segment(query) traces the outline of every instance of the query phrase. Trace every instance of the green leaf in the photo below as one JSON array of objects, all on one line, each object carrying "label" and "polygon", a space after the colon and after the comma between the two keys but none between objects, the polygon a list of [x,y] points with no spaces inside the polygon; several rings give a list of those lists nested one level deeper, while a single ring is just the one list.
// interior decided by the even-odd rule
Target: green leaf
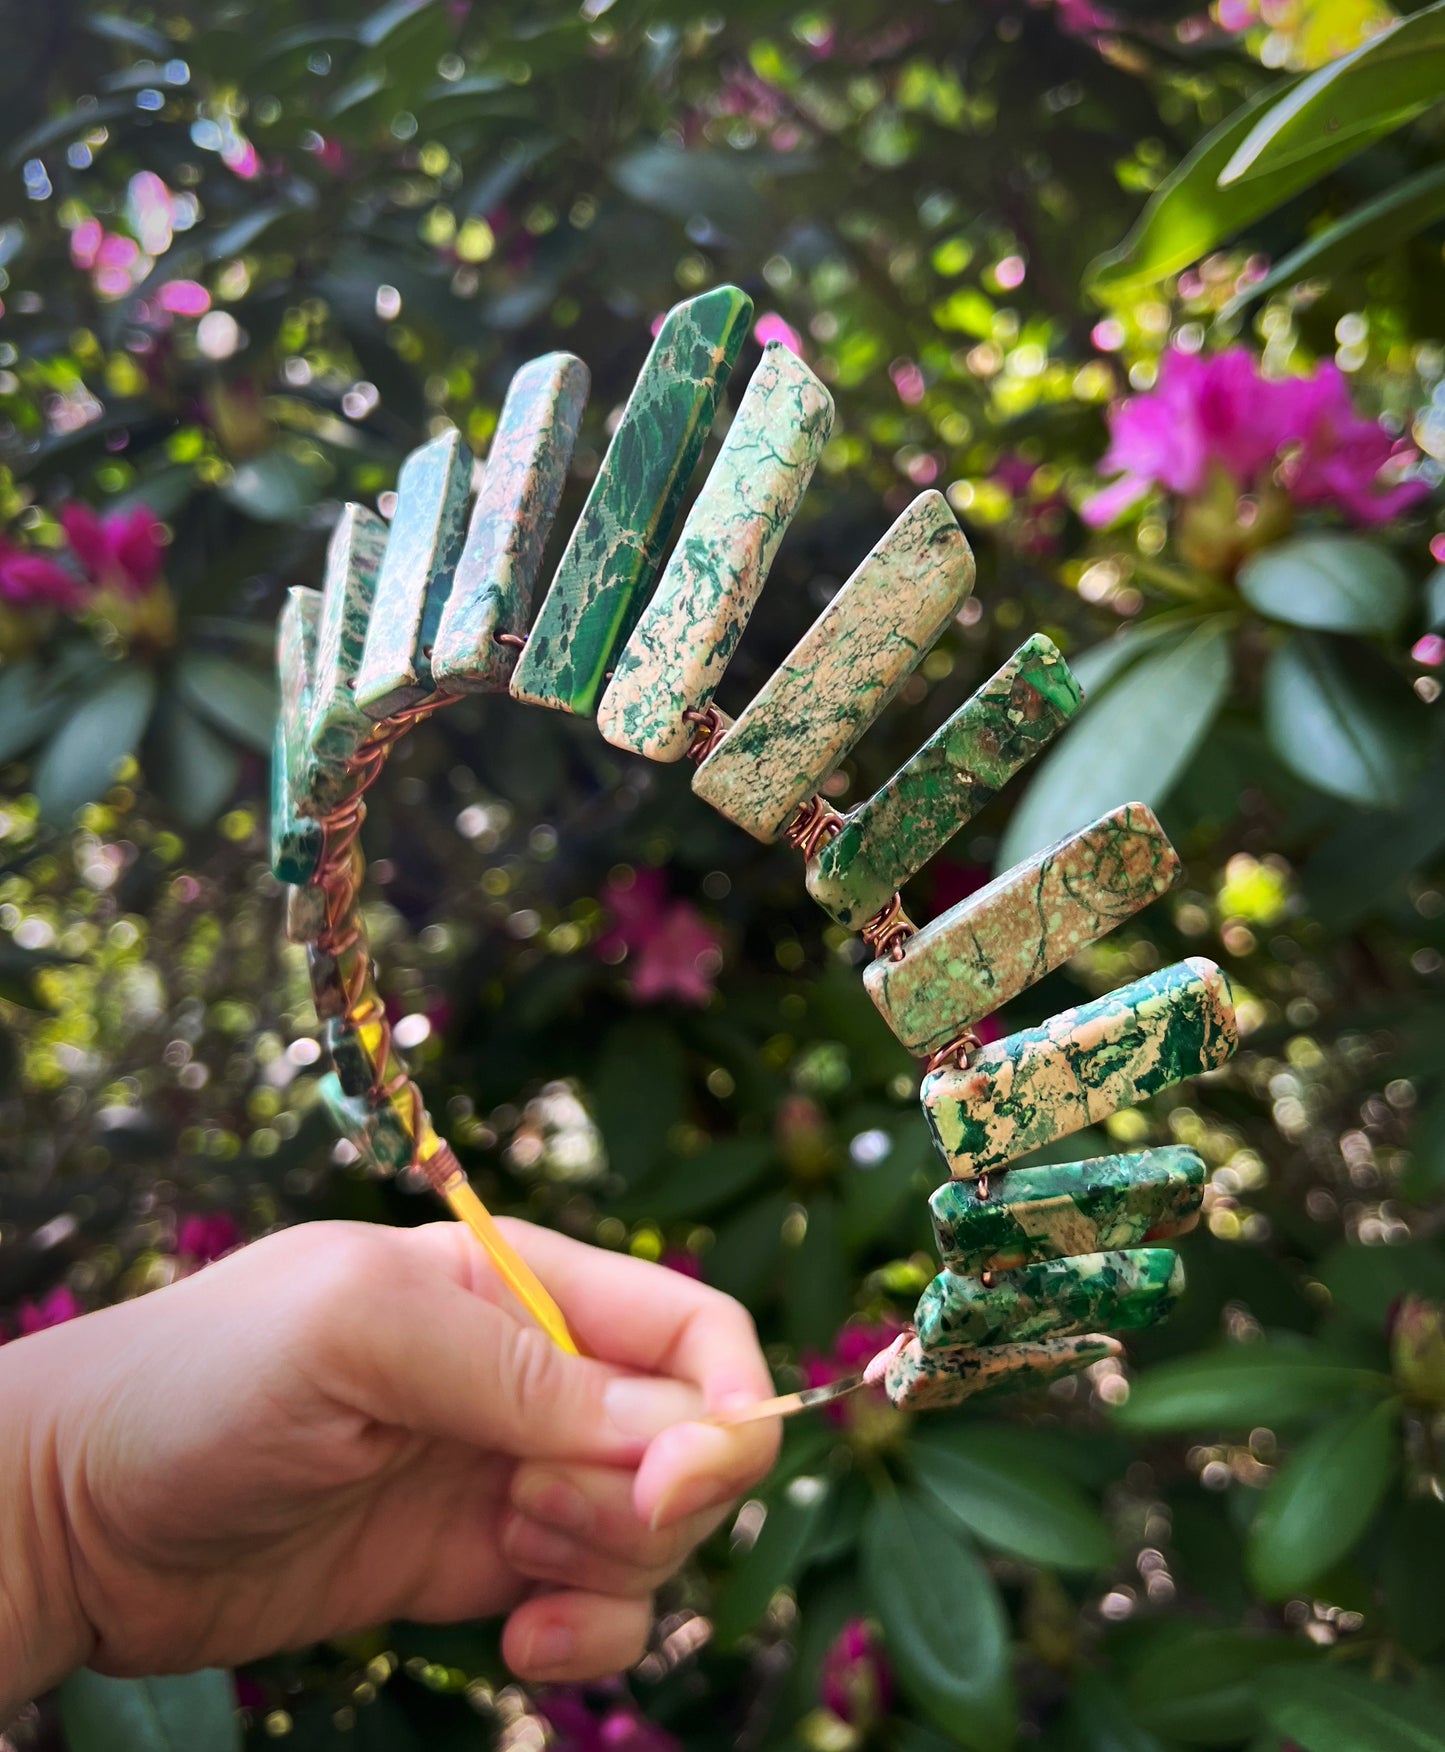
[{"label": "green leaf", "polygon": [[183,825],[194,828],[209,825],[233,795],[240,772],[241,758],[234,744],[222,737],[174,695],[162,695],[148,737],[143,760],[148,783]]},{"label": "green leaf", "polygon": [[1310,854],[1303,871],[1304,888],[1314,915],[1332,929],[1340,930],[1400,903],[1400,883],[1445,846],[1445,759],[1439,758],[1420,777],[1399,811],[1347,811],[1341,825]]},{"label": "green leaf", "polygon": [[1244,1433],[1257,1426],[1282,1427],[1339,1405],[1346,1396],[1357,1393],[1384,1394],[1393,1390],[1389,1376],[1350,1366],[1314,1351],[1265,1341],[1185,1358],[1147,1370],[1133,1381],[1128,1400],[1114,1411],[1115,1422],[1136,1435],[1195,1430]]},{"label": "green leaf", "polygon": [[998,855],[998,868],[1006,868],[1125,802],[1137,800],[1156,806],[1163,802],[1217,715],[1230,685],[1229,623],[1216,617],[1140,656],[1105,692],[1086,703],[1056,749],[1047,757],[1007,826]]},{"label": "green leaf", "polygon": [[755,1543],[723,1581],[715,1601],[713,1617],[716,1635],[722,1647],[731,1647],[761,1619],[777,1589],[794,1584],[806,1560],[809,1547],[822,1529],[833,1490],[825,1480],[815,1475],[796,1476],[768,1506],[767,1517]]},{"label": "green leaf", "polygon": [[757,227],[761,207],[750,179],[748,157],[736,152],[710,152],[653,143],[630,151],[611,166],[611,177],[626,194],[641,204],[684,221],[705,217],[729,233],[746,234]]},{"label": "green leaf", "polygon": [[1009,1432],[982,1427],[924,1430],[910,1443],[909,1456],[919,1483],[951,1516],[987,1545],[1026,1561],[1064,1569],[1088,1571],[1108,1566],[1116,1558],[1114,1543],[1100,1513],[1074,1484],[1028,1457],[1027,1445],[1011,1440]]},{"label": "green leaf", "polygon": [[71,1752],[240,1752],[242,1741],[230,1674],[212,1669],[181,1677],[127,1680],[108,1678],[84,1669],[67,1678],[57,1693],[61,1718]]},{"label": "green leaf", "polygon": [[1317,633],[1292,634],[1275,652],[1265,673],[1263,697],[1265,727],[1273,749],[1294,773],[1323,792],[1369,807],[1402,808],[1424,760],[1427,723],[1404,683],[1371,663],[1363,648]]},{"label": "green leaf", "polygon": [[[1445,1192],[1445,1086],[1441,1086],[1419,1106],[1409,1140],[1409,1160],[1400,1178],[1400,1190],[1405,1197],[1421,1203],[1431,1202]],[[1445,1564],[1442,1564],[1442,1577],[1445,1577]]]},{"label": "green leaf", "polygon": [[274,671],[241,664],[226,656],[203,651],[188,651],[181,658],[176,669],[176,685],[181,696],[197,713],[238,741],[262,754],[270,751],[278,706]]},{"label": "green leaf", "polygon": [[1252,1583],[1263,1597],[1278,1601],[1307,1588],[1353,1549],[1373,1518],[1395,1472],[1398,1455],[1398,1402],[1390,1400],[1350,1414],[1314,1432],[1282,1465],[1264,1493],[1246,1541],[1246,1564]]},{"label": "green leaf", "polygon": [[1304,1672],[1270,1674],[1260,1685],[1261,1704],[1271,1727],[1307,1752],[1445,1752],[1445,1703],[1439,1691],[1424,1686],[1412,1689],[1370,1680],[1363,1675],[1323,1666]]},{"label": "green leaf", "polygon": [[1100,643],[1068,657],[1069,664],[1087,700],[1101,692],[1131,664],[1151,650],[1162,640],[1172,640],[1180,635],[1178,625],[1170,617],[1160,616],[1126,628]]},{"label": "green leaf", "polygon": [[78,807],[100,797],[112,784],[118,767],[137,750],[156,696],[156,680],[151,670],[121,663],[75,705],[35,761],[34,784],[43,815],[52,822],[65,823]]},{"label": "green leaf", "polygon": [[1392,553],[1361,537],[1337,535],[1301,536],[1254,554],[1239,571],[1238,582],[1242,596],[1263,615],[1294,626],[1329,631],[1387,635],[1397,632],[1410,607],[1411,587],[1407,573]]},{"label": "green leaf", "polygon": [[1009,1657],[1008,1622],[994,1582],[970,1543],[947,1523],[929,1497],[887,1489],[875,1499],[863,1535],[863,1570],[866,1593],[883,1626],[890,1658],[904,1693],[920,1710],[970,1752],[999,1752],[1013,1744],[1016,1710]]},{"label": "green leaf", "polygon": [[1263,278],[1254,282],[1230,301],[1225,314],[1230,315],[1280,289],[1290,287],[1306,279],[1319,279],[1335,275],[1356,263],[1377,258],[1398,243],[1412,239],[1445,214],[1445,164],[1415,174],[1311,235],[1304,243],[1279,260]]},{"label": "green leaf", "polygon": [[1254,127],[1293,87],[1289,82],[1262,91],[1205,136],[1154,192],[1124,243],[1091,263],[1085,280],[1094,295],[1105,297],[1148,286],[1183,269],[1299,191],[1319,174],[1300,171],[1224,189],[1219,187],[1218,176]]},{"label": "green leaf", "polygon": [[262,522],[293,522],[321,497],[331,470],[319,459],[303,458],[287,446],[281,445],[253,459],[241,463],[220,490],[226,500],[249,517]]},{"label": "green leaf", "polygon": [[847,1257],[839,1236],[840,1218],[838,1199],[832,1192],[820,1191],[810,1197],[807,1207],[807,1227],[801,1243],[791,1251],[785,1265],[785,1309],[788,1339],[794,1346],[826,1352],[851,1307],[853,1285]]},{"label": "green leaf", "polygon": [[1334,164],[1413,118],[1445,93],[1445,0],[1377,33],[1358,48],[1308,75],[1261,115],[1218,174],[1221,188],[1325,161]]},{"label": "green leaf", "polygon": [[1425,622],[1427,630],[1436,631],[1445,630],[1445,565],[1440,565],[1430,575],[1425,584]]},{"label": "green leaf", "polygon": [[1383,1547],[1381,1574],[1392,1636],[1417,1658],[1429,1659],[1445,1645],[1445,1506],[1433,1497],[1420,1497],[1398,1504]]},{"label": "green leaf", "polygon": [[1160,1742],[1133,1720],[1122,1696],[1096,1673],[1085,1670],[1080,1672],[1074,1682],[1065,1715],[1060,1725],[1064,1730],[1057,1742],[1061,1752],[1163,1752]]},{"label": "green leaf", "polygon": [[1250,1734],[1262,1720],[1257,1690],[1263,1675],[1283,1664],[1308,1664],[1311,1675],[1317,1670],[1315,1650],[1290,1638],[1255,1635],[1244,1631],[1207,1629],[1173,1632],[1164,1637],[1130,1676],[1129,1699],[1134,1717],[1150,1732],[1191,1745],[1229,1745]]}]

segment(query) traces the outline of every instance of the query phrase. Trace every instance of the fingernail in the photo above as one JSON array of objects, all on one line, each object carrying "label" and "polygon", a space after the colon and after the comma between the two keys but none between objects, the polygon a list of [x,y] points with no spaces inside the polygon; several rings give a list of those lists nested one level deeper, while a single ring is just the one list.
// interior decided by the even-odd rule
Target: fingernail
[{"label": "fingernail", "polygon": [[539,1628],[532,1636],[529,1649],[530,1665],[544,1669],[565,1665],[574,1658],[577,1648],[577,1637],[570,1627],[559,1623],[552,1623]]},{"label": "fingernail", "polygon": [[558,1475],[542,1473],[529,1474],[524,1472],[515,1482],[512,1494],[513,1505],[535,1520],[574,1533],[585,1533],[591,1522],[591,1506],[585,1495],[573,1484]]},{"label": "fingernail", "polygon": [[604,1403],[607,1414],[615,1429],[624,1437],[634,1440],[649,1441],[664,1430],[696,1413],[697,1394],[676,1382],[639,1378],[619,1378],[609,1383],[604,1392]]},{"label": "fingernail", "polygon": [[653,1512],[649,1526],[654,1532],[671,1525],[705,1509],[715,1507],[727,1501],[735,1492],[720,1480],[706,1475],[681,1478],[662,1494]]},{"label": "fingernail", "polygon": [[503,1543],[507,1556],[520,1567],[529,1569],[564,1570],[576,1564],[580,1548],[574,1540],[523,1515],[513,1515],[505,1528]]}]

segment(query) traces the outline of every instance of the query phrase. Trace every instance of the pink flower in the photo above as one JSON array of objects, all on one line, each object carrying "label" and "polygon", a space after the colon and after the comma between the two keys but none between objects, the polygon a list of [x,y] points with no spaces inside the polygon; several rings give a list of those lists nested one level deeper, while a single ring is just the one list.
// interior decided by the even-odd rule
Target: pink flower
[{"label": "pink flower", "polygon": [[706,1281],[702,1263],[698,1255],[686,1249],[680,1248],[671,1248],[663,1252],[660,1261],[662,1265],[684,1276],[700,1282]]},{"label": "pink flower", "polygon": [[67,612],[74,612],[84,605],[87,594],[86,586],[70,569],[43,552],[23,549],[0,537],[0,601],[24,608],[55,607]]},{"label": "pink flower", "polygon": [[628,989],[637,1003],[656,1003],[669,998],[699,1006],[709,1002],[722,961],[719,936],[689,902],[669,898],[667,879],[661,870],[649,869],[637,872],[630,882],[610,883],[601,897],[611,917],[611,928],[597,941],[597,950],[605,959],[629,961],[631,976]]},{"label": "pink flower", "polygon": [[[832,1351],[827,1357],[811,1351],[804,1351],[798,1361],[807,1387],[824,1386],[864,1370],[872,1359],[896,1341],[904,1329],[896,1319],[888,1318],[876,1324],[850,1321],[843,1326],[835,1337]],[[856,1400],[868,1398],[879,1404],[887,1403],[880,1388],[872,1387],[823,1407],[823,1415],[839,1426],[849,1425]]]},{"label": "pink flower", "polygon": [[208,1214],[192,1214],[182,1218],[177,1228],[176,1251],[180,1257],[190,1259],[201,1265],[206,1264],[223,1256],[241,1244],[244,1236],[234,1218],[227,1212],[216,1212]]},{"label": "pink flower", "polygon": [[551,1752],[682,1752],[681,1742],[640,1714],[619,1683],[601,1687],[561,1686],[550,1688],[537,1704],[552,1730]]},{"label": "pink flower", "polygon": [[819,1699],[828,1711],[849,1726],[864,1732],[888,1712],[893,1696],[893,1676],[878,1633],[869,1621],[858,1616],[847,1621],[825,1654],[819,1672]]},{"label": "pink flower", "polygon": [[1344,376],[1333,363],[1325,363],[1312,377],[1287,380],[1278,386],[1288,411],[1287,436],[1299,446],[1285,461],[1283,480],[1297,504],[1336,504],[1357,524],[1387,523],[1428,496],[1430,489],[1424,481],[1401,481],[1391,485],[1382,478],[1387,468],[1411,461],[1416,453],[1407,445],[1401,447],[1379,423],[1356,415]]},{"label": "pink flower", "polygon": [[1426,667],[1439,667],[1445,663],[1445,638],[1437,634],[1428,634],[1421,637],[1412,647],[1411,656],[1414,661]]},{"label": "pink flower", "polygon": [[771,342],[780,342],[796,354],[803,355],[802,337],[776,312],[767,312],[760,316],[755,324],[754,335],[760,346],[765,346]]},{"label": "pink flower", "polygon": [[209,311],[211,301],[209,292],[204,286],[193,280],[176,280],[165,283],[161,288],[158,297],[162,309],[174,315],[198,317]]},{"label": "pink flower", "polygon": [[1409,446],[1397,446],[1383,427],[1354,413],[1343,377],[1331,363],[1309,376],[1282,380],[1264,379],[1247,348],[1233,347],[1207,358],[1170,348],[1163,357],[1156,388],[1125,400],[1110,412],[1111,445],[1100,465],[1101,473],[1120,473],[1118,479],[1085,502],[1081,515],[1095,528],[1111,523],[1157,486],[1186,499],[1203,494],[1221,474],[1240,492],[1252,492],[1266,483],[1283,456],[1283,482],[1297,505],[1334,504],[1355,522],[1382,523],[1414,504],[1429,491],[1424,483],[1383,484],[1380,475],[1386,464],[1400,465],[1414,458]]},{"label": "pink flower", "polygon": [[145,595],[160,575],[164,560],[163,526],[143,505],[102,517],[81,501],[72,501],[61,509],[59,516],[73,551],[91,582],[99,587],[112,589],[133,600]]},{"label": "pink flower", "polygon": [[1111,14],[1094,4],[1092,0],[1056,0],[1056,9],[1060,25],[1067,33],[1075,35],[1090,35],[1115,28],[1116,20]]},{"label": "pink flower", "polygon": [[17,1311],[17,1322],[19,1334],[22,1338],[67,1322],[80,1316],[83,1310],[77,1298],[68,1287],[60,1285],[36,1302],[22,1302]]}]

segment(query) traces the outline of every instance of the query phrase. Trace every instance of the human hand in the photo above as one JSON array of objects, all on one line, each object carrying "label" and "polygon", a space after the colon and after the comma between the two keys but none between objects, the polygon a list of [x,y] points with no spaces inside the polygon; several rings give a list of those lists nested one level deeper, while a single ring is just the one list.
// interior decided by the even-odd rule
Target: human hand
[{"label": "human hand", "polygon": [[[13,1680],[35,1689],[84,1661],[109,1674],[139,1675],[224,1666],[400,1617],[437,1622],[508,1613],[502,1650],[513,1671],[532,1680],[582,1679],[614,1671],[639,1658],[649,1626],[651,1594],[774,1460],[777,1423],[726,1430],[683,1420],[773,1391],[749,1317],[735,1301],[679,1274],[514,1221],[506,1231],[555,1296],[587,1357],[565,1356],[515,1307],[465,1230],[447,1222],[409,1231],[334,1222],[306,1225],[269,1237],[166,1289],[0,1349],[0,1707]],[[7,1627],[20,1655],[5,1660]],[[2,1499],[21,1509],[12,1526]]]}]

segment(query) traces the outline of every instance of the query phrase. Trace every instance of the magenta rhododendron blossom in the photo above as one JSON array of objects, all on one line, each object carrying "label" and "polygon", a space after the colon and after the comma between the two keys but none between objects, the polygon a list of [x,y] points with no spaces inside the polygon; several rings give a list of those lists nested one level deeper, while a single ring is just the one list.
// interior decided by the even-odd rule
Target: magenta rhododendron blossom
[{"label": "magenta rhododendron blossom", "polygon": [[780,342],[796,354],[802,356],[803,350],[801,335],[776,312],[766,312],[759,317],[755,325],[754,334],[759,344],[765,346],[772,341]]},{"label": "magenta rhododendron blossom", "polygon": [[73,551],[89,580],[99,588],[110,588],[131,599],[142,597],[158,579],[164,562],[163,525],[143,506],[102,516],[81,501],[73,501],[61,509],[59,517]]},{"label": "magenta rhododendron blossom", "polygon": [[857,1617],[847,1620],[823,1657],[819,1675],[819,1696],[824,1707],[850,1727],[866,1729],[886,1714],[894,1696],[893,1676],[877,1631],[867,1619]]},{"label": "magenta rhododendron blossom", "polygon": [[710,1000],[722,959],[718,934],[689,902],[670,898],[665,873],[652,869],[637,872],[629,882],[611,882],[601,897],[610,917],[610,928],[598,939],[597,950],[604,958],[628,962],[630,993],[638,1003],[653,1003],[672,998],[687,1004],[704,1005]]},{"label": "magenta rhododendron blossom", "polygon": [[537,1703],[552,1731],[551,1752],[682,1752],[681,1742],[641,1714],[619,1685],[603,1687],[553,1686]]},{"label": "magenta rhododendron blossom", "polygon": [[[862,1372],[873,1359],[897,1341],[905,1329],[896,1319],[888,1318],[875,1324],[856,1321],[847,1322],[835,1336],[832,1350],[826,1357],[814,1351],[803,1351],[799,1364],[807,1388],[827,1386],[848,1376]],[[870,1386],[853,1395],[823,1407],[822,1414],[836,1425],[847,1425],[856,1400],[866,1397],[881,1405],[888,1403],[881,1387]]]},{"label": "magenta rhododendron blossom", "polygon": [[1111,443],[1099,471],[1120,477],[1084,503],[1081,515],[1096,528],[1112,522],[1158,486],[1184,499],[1201,494],[1222,474],[1241,493],[1256,490],[1277,476],[1298,505],[1331,504],[1357,523],[1384,523],[1428,494],[1424,482],[1392,482],[1382,471],[1414,460],[1411,447],[1398,445],[1379,423],[1355,414],[1344,378],[1333,364],[1320,365],[1312,375],[1274,381],[1261,376],[1254,355],[1241,346],[1205,358],[1172,347],[1164,354],[1156,388],[1118,403],[1109,416]]},{"label": "magenta rhododendron blossom", "polygon": [[0,601],[19,608],[56,608],[72,613],[82,606],[87,594],[84,584],[70,569],[47,553],[23,549],[0,537]]},{"label": "magenta rhododendron blossom", "polygon": [[20,1336],[25,1337],[67,1322],[80,1316],[83,1310],[77,1298],[69,1288],[63,1285],[57,1287],[39,1300],[22,1302],[17,1311],[17,1324]]},{"label": "magenta rhododendron blossom", "polygon": [[204,1264],[219,1258],[239,1246],[244,1237],[234,1218],[226,1211],[207,1214],[193,1214],[182,1218],[177,1227],[176,1252],[180,1257]]}]

